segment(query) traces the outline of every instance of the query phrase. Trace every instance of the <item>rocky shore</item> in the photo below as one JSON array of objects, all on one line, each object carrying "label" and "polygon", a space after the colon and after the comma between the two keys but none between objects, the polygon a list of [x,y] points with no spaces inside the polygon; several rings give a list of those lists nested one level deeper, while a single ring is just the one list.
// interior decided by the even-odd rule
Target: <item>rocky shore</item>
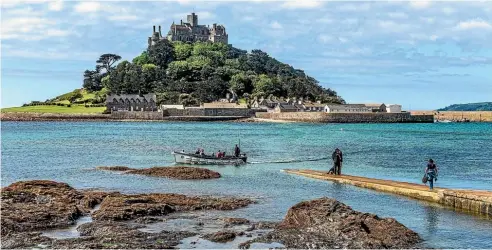
[{"label": "rocky shore", "polygon": [[183,180],[204,179],[212,179],[221,177],[220,173],[207,169],[203,168],[191,167],[180,166],[172,167],[155,167],[143,169],[135,169],[123,166],[101,166],[95,168],[100,170],[117,171],[122,171],[128,174],[134,174],[150,176],[159,177],[163,177]]},{"label": "rocky shore", "polygon": [[325,198],[315,200],[302,202],[290,208],[281,224],[272,232],[266,235],[242,244],[242,248],[248,248],[251,243],[258,242],[268,243],[277,242],[282,243],[286,248],[307,249],[332,248],[357,249],[362,248],[366,249],[385,248],[411,248],[421,241],[419,235],[398,222],[394,219],[390,218],[380,218],[376,215],[354,211],[348,206],[333,199]]},{"label": "rocky shore", "polygon": [[[415,233],[391,218],[380,218],[375,215],[355,211],[344,204],[332,199],[325,198],[302,202],[290,208],[282,222],[255,222],[242,218],[221,217],[221,211],[239,209],[255,202],[249,198],[189,196],[169,193],[135,194],[127,194],[77,190],[64,183],[39,180],[18,182],[2,189],[1,204],[2,248],[86,248],[109,249],[150,248],[156,249],[169,248],[247,248],[251,247],[320,248],[410,248],[420,241],[420,237]],[[45,233],[47,229],[56,230],[74,226],[77,219],[83,216],[90,216],[91,220],[76,227],[77,236],[61,238]]]},{"label": "rocky shore", "polygon": [[[244,207],[254,202],[250,199],[205,197],[192,197],[175,194],[152,194],[130,195],[126,194],[76,190],[65,183],[41,180],[33,180],[14,183],[2,189],[1,198],[1,222],[2,248],[24,248],[40,245],[53,248],[168,248],[178,244],[180,240],[195,234],[187,232],[168,232],[164,231],[157,234],[150,234],[136,230],[140,227],[124,222],[135,219],[156,221],[148,216],[160,216],[176,212],[204,210],[231,210]],[[90,210],[100,203],[100,209],[91,214],[93,222],[83,224],[77,229],[83,237],[74,239],[63,239],[57,240],[42,236],[41,231],[49,229],[66,228],[74,224],[79,217],[89,214]]]}]

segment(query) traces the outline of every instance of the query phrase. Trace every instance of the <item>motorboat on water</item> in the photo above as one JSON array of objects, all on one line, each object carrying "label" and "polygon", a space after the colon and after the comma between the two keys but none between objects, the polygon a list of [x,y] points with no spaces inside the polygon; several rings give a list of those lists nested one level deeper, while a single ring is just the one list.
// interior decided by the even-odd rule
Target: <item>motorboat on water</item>
[{"label": "motorboat on water", "polygon": [[186,164],[212,165],[239,165],[247,163],[247,158],[246,154],[240,154],[238,157],[234,156],[226,156],[218,158],[214,156],[208,155],[195,154],[189,153],[172,151],[173,156],[174,154],[175,163]]}]

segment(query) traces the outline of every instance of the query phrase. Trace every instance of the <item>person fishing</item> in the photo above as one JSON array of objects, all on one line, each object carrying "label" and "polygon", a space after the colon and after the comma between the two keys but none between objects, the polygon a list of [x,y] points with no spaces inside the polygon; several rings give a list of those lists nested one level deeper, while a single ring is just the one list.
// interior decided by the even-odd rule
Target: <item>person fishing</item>
[{"label": "person fishing", "polygon": [[434,181],[437,181],[438,172],[438,168],[436,164],[434,163],[433,159],[429,159],[426,169],[425,168],[425,173],[427,177],[427,181],[429,182],[430,190],[434,189],[433,188]]},{"label": "person fishing", "polygon": [[240,149],[236,143],[234,150],[234,153],[235,157],[239,157],[240,153]]},{"label": "person fishing", "polygon": [[341,171],[343,159],[343,155],[341,150],[337,148],[336,148],[334,152],[332,153],[333,167],[333,171],[335,175],[341,175]]}]

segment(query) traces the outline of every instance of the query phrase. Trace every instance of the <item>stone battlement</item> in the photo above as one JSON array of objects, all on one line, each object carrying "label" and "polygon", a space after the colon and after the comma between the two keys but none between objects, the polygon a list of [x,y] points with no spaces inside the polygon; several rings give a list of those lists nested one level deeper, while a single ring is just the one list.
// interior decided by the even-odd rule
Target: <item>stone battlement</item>
[{"label": "stone battlement", "polygon": [[412,115],[408,112],[402,113],[336,113],[314,112],[287,112],[283,113],[256,113],[256,118],[290,121],[307,122],[330,123],[434,123],[434,115]]}]

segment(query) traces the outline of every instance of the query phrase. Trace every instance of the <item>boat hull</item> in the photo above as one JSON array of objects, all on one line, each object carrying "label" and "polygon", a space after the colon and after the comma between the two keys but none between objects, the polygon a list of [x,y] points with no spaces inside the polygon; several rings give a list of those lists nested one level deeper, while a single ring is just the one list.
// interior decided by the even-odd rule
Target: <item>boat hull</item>
[{"label": "boat hull", "polygon": [[183,164],[204,165],[236,165],[245,164],[247,160],[246,156],[235,157],[233,156],[227,156],[223,158],[218,158],[210,156],[204,156],[177,152],[173,152],[174,160],[175,158],[175,163]]}]

